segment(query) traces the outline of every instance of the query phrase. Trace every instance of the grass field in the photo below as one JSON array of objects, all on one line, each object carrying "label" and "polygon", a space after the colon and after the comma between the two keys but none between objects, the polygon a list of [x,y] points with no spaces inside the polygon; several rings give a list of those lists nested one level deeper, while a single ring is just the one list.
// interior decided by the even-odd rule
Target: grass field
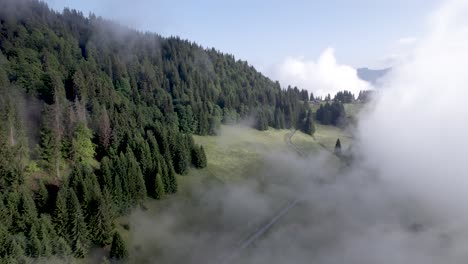
[{"label": "grass field", "polygon": [[[219,136],[194,136],[194,139],[197,144],[203,145],[208,159],[208,166],[200,170],[191,169],[188,175],[178,176],[179,188],[179,192],[171,197],[171,199],[182,197],[190,197],[191,190],[202,184],[221,184],[245,180],[262,164],[262,158],[265,153],[271,153],[277,151],[290,151],[284,141],[284,135],[291,130],[279,130],[270,128],[268,131],[259,131],[252,128],[244,127],[222,126]],[[316,153],[325,147],[328,150],[333,152],[337,137],[341,140],[344,148],[348,147],[350,140],[349,135],[337,127],[316,124],[316,132],[314,138],[299,131],[296,132],[292,139],[293,143],[304,152],[312,154]],[[148,203],[149,208],[165,202],[150,200]]]},{"label": "grass field", "polygon": [[[239,184],[244,184],[249,181],[256,182],[257,171],[266,168],[263,164],[267,154],[278,152],[293,152],[285,142],[284,137],[291,130],[277,130],[271,128],[267,131],[259,131],[255,129],[245,127],[223,126],[219,136],[194,136],[195,143],[203,145],[208,159],[208,166],[202,170],[191,169],[188,175],[178,176],[179,191],[175,194],[158,201],[149,199],[144,203],[145,215],[150,219],[155,218],[159,215],[173,211],[175,205],[192,210],[199,210],[199,214],[196,219],[190,219],[184,220],[181,230],[186,229],[188,233],[192,232],[208,219],[214,222],[219,221],[210,219],[218,217],[210,212],[206,212],[198,200],[202,199],[202,203],[205,198],[200,198],[200,191],[209,186],[229,186]],[[349,142],[344,133],[338,128],[327,126],[317,125],[315,138],[298,131],[293,135],[292,142],[303,152],[312,154],[317,153],[325,147],[329,150],[333,150],[336,138],[340,137],[345,147]],[[246,223],[235,225],[239,230],[235,231],[241,237],[245,237],[259,221],[263,221],[265,216],[258,212],[257,216],[247,212],[252,218]],[[131,232],[124,227],[131,226],[133,231],[135,223],[130,220],[129,216],[125,216],[118,219],[118,227],[125,239],[132,240],[131,247],[139,247],[131,237]],[[262,198],[279,207],[289,198],[276,191],[269,193],[262,194]],[[333,161],[330,166],[339,166],[339,161],[335,156],[329,155]],[[189,213],[182,209],[180,218]],[[271,208],[272,212],[276,212],[277,208]],[[239,239],[234,236],[234,240]],[[270,212],[262,212],[269,214]]]},{"label": "grass field", "polygon": [[353,103],[349,104],[344,104],[344,106],[347,118],[348,117],[357,117],[357,116],[363,108],[364,104],[360,103]]}]

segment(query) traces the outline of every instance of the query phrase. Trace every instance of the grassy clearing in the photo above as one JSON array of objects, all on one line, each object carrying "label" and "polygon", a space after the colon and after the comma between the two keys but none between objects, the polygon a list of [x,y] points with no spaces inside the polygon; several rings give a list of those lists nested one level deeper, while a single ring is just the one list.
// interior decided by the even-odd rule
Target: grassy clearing
[{"label": "grassy clearing", "polygon": [[318,143],[325,148],[330,151],[334,151],[335,144],[338,138],[341,140],[342,149],[346,149],[350,146],[351,140],[351,135],[339,128],[334,126],[327,126],[319,124],[316,124],[316,133],[313,135]]},{"label": "grassy clearing", "polygon": [[193,174],[205,174],[218,179],[223,182],[228,181],[244,179],[248,176],[251,171],[256,169],[256,167],[262,160],[261,154],[273,151],[286,151],[286,146],[283,139],[288,130],[282,130],[270,129],[267,131],[259,131],[255,129],[244,127],[223,126],[219,136],[194,136],[195,142],[204,146],[208,160],[208,164],[207,168],[196,172],[192,171],[189,176]]},{"label": "grassy clearing", "polygon": [[[207,211],[203,203],[207,201],[200,197],[200,191],[209,186],[225,186],[250,181],[257,181],[258,170],[264,168],[264,154],[285,151],[292,151],[284,141],[284,137],[290,130],[276,130],[271,128],[267,131],[260,131],[250,128],[243,127],[223,126],[219,136],[194,136],[195,142],[203,145],[208,159],[208,166],[200,170],[191,169],[188,175],[178,177],[179,191],[175,194],[158,201],[149,199],[143,205],[147,209],[144,213],[150,219],[155,218],[159,215],[174,211],[174,207],[181,208],[179,212],[183,216],[192,215],[181,222],[180,230],[185,230],[190,234],[200,229],[207,230],[203,223],[209,219],[209,223],[215,228],[219,217],[215,212]],[[260,223],[265,220],[265,216],[277,211],[290,198],[280,190],[274,192],[282,185],[277,186],[273,183],[268,192],[260,195],[279,208],[271,208],[270,212],[245,212],[245,224],[241,221],[232,228],[232,241],[243,240]],[[320,143],[333,149],[337,136],[342,136],[343,132],[334,127],[317,125],[316,139],[297,130],[292,140],[304,153],[318,153],[323,147]],[[132,249],[140,244],[130,237],[131,233],[125,227],[131,224],[133,230],[140,230],[130,220],[128,216],[118,218],[118,227],[125,239],[131,242]],[[333,161],[329,166],[339,166],[339,161],[335,156],[329,155]],[[194,219],[193,213],[187,212],[187,208],[197,212]],[[220,233],[227,232],[223,229]],[[141,233],[134,236],[141,236]]]},{"label": "grassy clearing", "polygon": [[[194,139],[197,144],[203,145],[208,159],[208,166],[202,170],[190,169],[189,174],[184,176],[178,176],[179,190],[177,193],[159,201],[148,199],[144,205],[148,210],[148,214],[154,214],[171,206],[176,203],[190,203],[198,189],[206,187],[207,185],[226,184],[246,180],[255,175],[255,170],[262,166],[263,157],[265,153],[276,151],[290,151],[284,141],[284,136],[290,130],[278,130],[270,128],[268,131],[259,131],[255,129],[246,127],[222,126],[219,136],[194,136]],[[123,227],[129,223],[128,215],[118,219],[119,227],[123,235],[128,238],[129,232]]]},{"label": "grassy clearing", "polygon": [[346,114],[347,117],[356,118],[359,114],[360,112],[363,108],[364,104],[360,103],[352,103],[350,104],[344,104],[344,106]]}]

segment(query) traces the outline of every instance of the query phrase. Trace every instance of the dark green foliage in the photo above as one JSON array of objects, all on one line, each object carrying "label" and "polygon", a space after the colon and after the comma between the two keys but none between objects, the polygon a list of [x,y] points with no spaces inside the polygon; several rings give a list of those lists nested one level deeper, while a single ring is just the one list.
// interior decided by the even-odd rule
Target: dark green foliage
[{"label": "dark green foliage", "polygon": [[174,168],[173,168],[172,164],[169,163],[168,166],[168,171],[169,187],[167,191],[167,193],[168,193],[172,194],[177,192],[178,188],[178,185]]},{"label": "dark green foliage", "polygon": [[315,127],[313,115],[311,111],[309,111],[306,118],[303,130],[303,132],[307,134],[312,135],[315,133]]},{"label": "dark green foliage", "polygon": [[110,237],[114,227],[113,224],[113,211],[111,197],[109,192],[106,189],[103,195],[92,200],[91,205],[88,209],[90,215],[89,220],[89,232],[91,240],[95,245],[104,246],[110,244]]},{"label": "dark green foliage", "polygon": [[335,101],[331,103],[333,104],[327,103],[320,105],[320,106],[316,113],[316,119],[320,122],[325,125],[339,125],[342,120],[345,116],[345,111],[344,107],[342,103],[337,101]]},{"label": "dark green foliage", "polygon": [[156,199],[161,199],[163,196],[165,192],[164,187],[163,180],[162,182],[161,174],[157,173],[159,174],[156,174],[153,188],[154,190],[154,191],[151,196]]},{"label": "dark green foliage", "polygon": [[32,198],[32,192],[23,187],[20,194],[20,198],[18,204],[17,209],[20,215],[20,219],[18,219],[15,223],[18,227],[20,231],[25,232],[29,231],[37,221],[37,210],[34,202]]},{"label": "dark green foliage", "polygon": [[67,205],[68,196],[68,192],[66,188],[67,187],[62,187],[59,191],[57,195],[56,199],[53,222],[58,236],[65,238],[68,237],[68,227],[69,217]]},{"label": "dark green foliage", "polygon": [[68,237],[74,257],[81,258],[85,257],[88,251],[89,244],[88,237],[88,232],[84,217],[80,203],[77,196],[73,190],[71,190],[67,201],[67,205],[69,218],[68,221]]},{"label": "dark green foliage", "polygon": [[173,141],[174,147],[171,149],[174,149],[173,160],[173,161],[175,172],[181,175],[184,175],[188,173],[188,169],[190,162],[190,150],[188,144],[188,138],[181,134],[175,139],[174,143]]},{"label": "dark green foliage", "polygon": [[259,130],[268,130],[269,120],[268,110],[259,110],[259,111],[257,114],[255,127]]},{"label": "dark green foliage", "polygon": [[35,194],[35,198],[36,206],[37,207],[39,211],[44,211],[48,202],[49,196],[48,191],[43,181],[44,180],[38,180],[37,183],[37,190]]},{"label": "dark green foliage", "polygon": [[340,156],[342,153],[341,148],[341,144],[340,139],[337,139],[335,146],[335,147],[334,151],[335,155]]},{"label": "dark green foliage", "polygon": [[125,241],[122,238],[118,232],[115,232],[113,236],[110,252],[110,258],[113,259],[119,260],[126,259],[128,256],[128,251],[126,247]]},{"label": "dark green foliage", "polygon": [[203,146],[198,146],[194,145],[192,148],[192,155],[191,153],[192,159],[192,164],[197,168],[205,168],[207,165],[207,160],[205,152]]},{"label": "dark green foliage", "polygon": [[36,258],[42,255],[42,247],[41,242],[38,237],[36,228],[37,227],[33,226],[30,231],[28,235],[28,239],[27,243],[26,254],[31,257]]},{"label": "dark green foliage", "polygon": [[[176,37],[166,38],[153,34],[142,33],[124,28],[95,16],[85,17],[77,11],[65,9],[63,13],[52,11],[43,2],[33,1],[0,1],[0,191],[0,256],[17,260],[25,255],[42,257],[51,255],[85,257],[91,246],[108,246],[114,227],[115,213],[125,213],[149,196],[159,199],[178,190],[176,174],[187,175],[191,163],[197,168],[207,167],[207,160],[203,147],[194,144],[191,134],[216,135],[222,123],[230,124],[259,113],[258,129],[264,130],[271,126],[277,128],[287,128],[304,126],[300,101],[307,101],[309,94],[295,87],[284,89],[261,74],[245,62],[212,49],[205,49],[191,42]],[[41,179],[32,186],[26,185],[25,176],[31,179],[47,178],[47,188]],[[117,250],[116,256],[126,256],[126,250]],[[129,42],[114,32],[124,32]]]},{"label": "dark green foliage", "polygon": [[126,157],[127,159],[127,166],[128,164],[127,170],[128,184],[129,192],[131,199],[137,202],[141,201],[145,198],[147,193],[144,178],[142,172],[138,163],[132,151],[128,148]]},{"label": "dark green foliage", "polygon": [[344,90],[346,91],[341,91],[336,94],[333,100],[336,101],[338,101],[344,104],[347,103],[351,103],[355,101],[355,96],[349,91]]},{"label": "dark green foliage", "polygon": [[15,236],[9,235],[11,236],[7,239],[6,246],[7,246],[6,251],[7,254],[6,255],[10,257],[13,260],[17,259],[16,260],[20,259],[25,255],[25,251],[24,247],[17,236]]},{"label": "dark green foliage", "polygon": [[111,159],[110,161],[109,157],[105,156],[101,161],[100,169],[99,174],[99,182],[102,190],[103,189],[111,190],[113,189],[112,172],[111,168],[112,164]]},{"label": "dark green foliage", "polygon": [[68,256],[72,254],[72,251],[69,245],[63,237],[58,237],[57,240],[53,241],[53,254],[58,256],[63,257]]},{"label": "dark green foliage", "polygon": [[38,224],[39,225],[38,234],[38,238],[40,239],[41,249],[41,255],[45,257],[50,257],[53,253],[53,240],[57,238],[54,228],[50,219],[48,215],[45,214],[41,216],[41,217]]}]

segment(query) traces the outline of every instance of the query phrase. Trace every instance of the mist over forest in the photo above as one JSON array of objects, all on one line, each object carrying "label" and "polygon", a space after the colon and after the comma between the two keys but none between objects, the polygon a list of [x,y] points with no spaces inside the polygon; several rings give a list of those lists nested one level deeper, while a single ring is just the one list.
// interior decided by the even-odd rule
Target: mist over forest
[{"label": "mist over forest", "polygon": [[261,69],[230,54],[177,36],[168,37],[127,27],[115,17],[111,19],[69,8],[58,10],[39,0],[0,0],[0,263],[317,263],[321,264],[344,263],[465,263],[468,256],[467,199],[468,184],[467,171],[468,144],[464,137],[468,131],[468,112],[465,106],[468,60],[468,2],[463,0],[445,0],[426,18],[424,31],[418,39],[406,38],[399,42],[412,47],[397,62],[380,70],[358,69],[337,61],[334,48],[326,48],[316,61],[290,56],[270,70]]}]

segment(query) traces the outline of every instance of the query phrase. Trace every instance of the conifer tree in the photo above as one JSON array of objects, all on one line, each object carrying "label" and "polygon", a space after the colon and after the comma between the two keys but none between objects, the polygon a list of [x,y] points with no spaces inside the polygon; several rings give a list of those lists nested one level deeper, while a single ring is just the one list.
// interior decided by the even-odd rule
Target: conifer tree
[{"label": "conifer tree", "polygon": [[36,227],[34,226],[32,226],[28,236],[26,252],[29,257],[35,258],[39,257],[42,253],[42,247],[41,242],[38,237]]},{"label": "conifer tree", "polygon": [[92,242],[97,245],[102,246],[108,245],[110,242],[110,237],[113,227],[112,220],[112,213],[109,205],[112,201],[106,200],[109,198],[105,198],[93,201],[95,205],[95,208],[89,208],[92,210],[90,220],[89,228]]},{"label": "conifer tree", "polygon": [[167,173],[168,171],[167,176],[169,183],[168,193],[172,194],[177,192],[178,186],[178,185],[174,168],[173,168],[172,164],[168,163],[167,169],[168,168]]},{"label": "conifer tree", "polygon": [[154,198],[158,200],[162,198],[164,194],[164,186],[161,175],[158,172],[155,177],[155,185],[153,188],[155,189],[153,197]]},{"label": "conifer tree", "polygon": [[45,214],[42,214],[39,223],[38,237],[40,240],[42,256],[46,257],[50,257],[53,253],[53,239],[57,238],[49,216]]},{"label": "conifer tree", "polygon": [[125,242],[122,238],[118,232],[115,232],[113,236],[110,253],[110,257],[111,259],[122,260],[127,258],[128,257],[128,253]]},{"label": "conifer tree", "polygon": [[72,250],[66,240],[62,237],[58,237],[54,242],[53,240],[53,254],[58,256],[61,257],[65,257],[70,255],[73,253]]},{"label": "conifer tree", "polygon": [[188,173],[189,157],[189,151],[187,148],[185,137],[181,134],[179,134],[175,147],[174,157],[173,161],[175,172],[181,175],[184,175]]},{"label": "conifer tree", "polygon": [[37,207],[40,212],[42,212],[47,208],[45,208],[47,204],[49,196],[48,191],[43,181],[41,179],[37,181],[38,187],[35,197],[35,199]]},{"label": "conifer tree", "polygon": [[92,140],[92,131],[83,123],[80,121],[75,130],[74,137],[72,141],[72,147],[71,152],[73,161],[77,164],[91,168],[92,167],[96,167],[97,163],[94,158],[95,158],[95,146]]},{"label": "conifer tree", "polygon": [[127,149],[128,172],[129,182],[129,187],[132,199],[135,201],[139,201],[143,200],[146,196],[147,192],[146,190],[144,178],[139,165],[131,149]]},{"label": "conifer tree", "polygon": [[57,235],[61,237],[66,238],[68,237],[68,223],[69,221],[67,203],[68,197],[68,193],[66,189],[66,186],[62,186],[58,192],[57,194],[55,206],[53,222],[54,222],[55,228]]},{"label": "conifer tree", "polygon": [[335,155],[340,156],[342,154],[341,149],[341,143],[339,137],[336,142],[334,151]]},{"label": "conifer tree", "polygon": [[16,237],[12,235],[11,234],[8,242],[7,241],[8,246],[7,251],[7,256],[9,256],[8,260],[14,260],[12,261],[20,260],[24,257],[25,253],[25,250],[23,246],[18,241]]},{"label": "conifer tree", "polygon": [[207,165],[207,159],[205,151],[203,147],[204,146],[200,146],[199,153],[199,164],[198,168],[205,168]]},{"label": "conifer tree", "polygon": [[20,229],[24,232],[28,230],[30,228],[36,223],[37,217],[37,210],[34,201],[33,201],[31,192],[24,187],[22,187],[21,194],[18,206],[18,210],[21,216],[19,224]]},{"label": "conifer tree", "polygon": [[312,112],[309,110],[307,117],[305,122],[304,131],[306,134],[313,135],[315,132],[315,126],[314,124]]},{"label": "conifer tree", "polygon": [[192,164],[197,168],[205,168],[207,165],[206,155],[204,150],[203,146],[198,146],[194,145],[192,151]]},{"label": "conifer tree", "polygon": [[107,189],[112,190],[112,184],[113,186],[112,179],[112,173],[111,166],[112,166],[110,158],[106,156],[102,158],[100,166],[99,175],[99,182],[102,190],[103,189]]},{"label": "conifer tree", "polygon": [[88,251],[88,232],[87,228],[82,211],[78,198],[73,190],[71,190],[69,196],[67,204],[68,208],[69,219],[68,224],[68,233],[72,251],[75,257],[80,258],[85,257]]},{"label": "conifer tree", "polygon": [[171,182],[169,173],[169,169],[166,161],[161,155],[160,157],[160,168],[159,166],[160,171],[158,171],[161,176],[162,181],[164,186],[164,192],[167,193],[171,193]]}]

